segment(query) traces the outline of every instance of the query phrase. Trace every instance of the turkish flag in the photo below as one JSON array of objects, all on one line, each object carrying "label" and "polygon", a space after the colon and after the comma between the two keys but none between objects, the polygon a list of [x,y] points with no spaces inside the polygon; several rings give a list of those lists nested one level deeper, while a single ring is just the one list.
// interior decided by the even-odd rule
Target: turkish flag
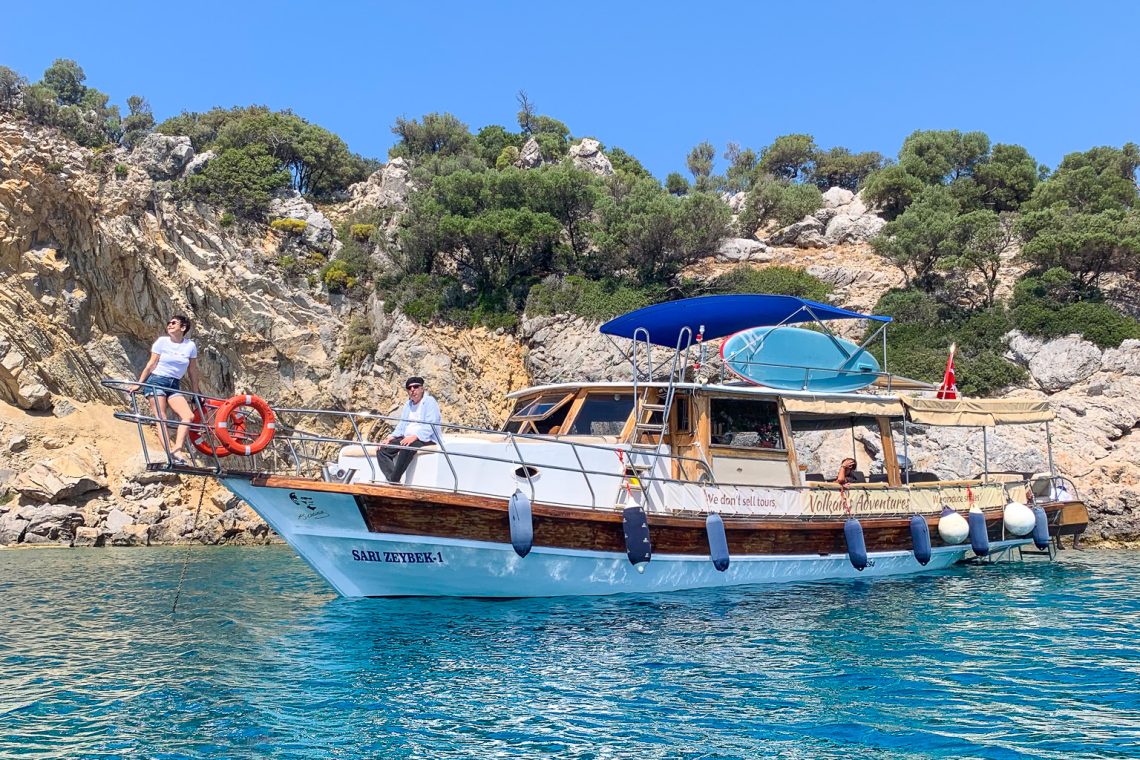
[{"label": "turkish flag", "polygon": [[956,381],[954,365],[954,357],[956,350],[956,344],[952,344],[943,380],[936,393],[936,398],[941,399],[956,399],[959,397],[956,385]]}]

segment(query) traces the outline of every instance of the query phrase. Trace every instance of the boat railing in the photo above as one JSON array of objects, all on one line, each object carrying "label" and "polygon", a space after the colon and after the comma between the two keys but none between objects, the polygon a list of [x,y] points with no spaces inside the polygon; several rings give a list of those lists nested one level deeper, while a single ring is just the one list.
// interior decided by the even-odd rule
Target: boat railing
[{"label": "boat railing", "polygon": [[[173,414],[165,419],[156,415],[143,394],[154,384],[104,379],[103,386],[122,392],[128,399],[129,411],[115,411],[115,418],[136,424],[145,461],[149,467],[205,475],[281,475],[327,479],[329,463],[335,462],[344,446],[359,446],[373,482],[383,482],[373,450],[381,445],[377,440],[380,426],[396,427],[400,418],[376,413],[319,409],[275,407],[277,432],[265,450],[247,457],[220,453],[209,414],[222,399],[185,391],[180,394],[186,396],[202,421],[182,423]],[[590,495],[591,507],[598,508],[599,500],[592,477],[623,478],[624,472],[586,468],[581,455],[586,449],[610,452],[621,462],[629,453],[629,443],[602,444],[441,422],[441,443],[436,447],[417,448],[391,445],[394,449],[408,449],[420,456],[441,456],[451,474],[452,491],[487,495],[476,489],[464,488],[455,460],[464,458],[513,465],[525,477],[532,499],[535,495],[534,468],[580,474]],[[693,482],[657,475],[658,465],[663,459],[670,473],[674,462],[683,473],[687,465],[700,473],[700,483],[716,483],[710,467],[701,459],[659,450],[642,452],[634,477],[646,483]],[[448,449],[447,435],[457,433],[496,437],[509,445],[513,458]],[[189,466],[172,464],[172,435],[179,424],[188,426],[188,441],[205,440],[213,453],[204,453],[201,447],[190,446],[184,454],[190,457]],[[567,447],[575,465],[528,459],[520,442]],[[158,452],[149,445],[144,431],[151,426],[158,430]],[[337,427],[351,433],[337,434]]]},{"label": "boat railing", "polygon": [[[384,483],[375,457],[380,429],[398,424],[399,418],[378,413],[279,407],[274,410],[278,417],[277,433],[265,450],[250,457],[207,454],[192,446],[188,452],[190,465],[171,465],[171,436],[179,420],[158,418],[142,394],[151,384],[108,380],[102,384],[126,394],[130,411],[117,411],[115,418],[136,424],[145,460],[151,469],[165,469],[185,474],[224,476],[282,475],[324,480],[332,479],[329,466],[336,463],[343,448],[358,445],[373,482]],[[571,473],[581,478],[589,494],[589,507],[611,509],[618,501],[602,501],[595,478],[621,482],[624,489],[630,478],[627,470],[587,467],[582,457],[585,451],[599,450],[620,457],[629,457],[629,442],[597,443],[448,423],[442,423],[441,446],[413,449],[417,457],[440,456],[451,474],[451,486],[410,485],[406,488],[484,495],[501,496],[478,488],[478,483],[463,480],[457,462],[467,459],[511,465],[526,483],[532,500],[536,500],[535,476],[540,469]],[[705,460],[660,450],[641,452],[642,463],[633,475],[648,498],[648,486],[656,484],[663,488],[671,484],[720,487]],[[1000,484],[1008,489],[1028,487],[1037,499],[1052,501],[1078,498],[1072,480],[1063,476],[1042,476]],[[503,441],[513,456],[457,450],[448,446],[448,435],[473,434]],[[184,391],[203,421],[187,423],[191,442],[199,435],[216,442],[207,412],[221,399]],[[799,492],[833,484],[814,483],[809,485],[732,484],[724,487]],[[907,485],[902,488],[920,490],[978,484],[978,480]],[[146,429],[153,426],[158,432],[158,458],[154,446],[147,441]],[[562,501],[544,496],[544,503],[584,506],[581,499]],[[544,457],[526,456],[531,444],[543,443]],[[697,479],[672,477],[674,462],[679,471],[699,473]],[[549,446],[567,447],[569,456],[551,458]],[[860,485],[853,485],[852,493],[861,490]]]},{"label": "boat railing", "polygon": [[819,367],[747,360],[748,361],[736,360],[737,364],[743,366],[781,369],[803,371],[803,379],[799,390],[807,390],[811,388],[811,381],[814,375],[818,379],[842,379],[850,377],[856,377],[867,380],[868,386],[882,380],[880,387],[887,393],[891,393],[895,374],[885,371],[872,371],[861,369],[845,369],[833,367]]}]

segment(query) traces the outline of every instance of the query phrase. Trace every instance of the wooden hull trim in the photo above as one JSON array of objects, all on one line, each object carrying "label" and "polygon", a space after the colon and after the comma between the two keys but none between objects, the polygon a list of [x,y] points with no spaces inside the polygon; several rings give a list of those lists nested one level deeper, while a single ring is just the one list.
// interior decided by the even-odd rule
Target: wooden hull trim
[{"label": "wooden hull trim", "polygon": [[[510,544],[510,532],[507,499],[382,485],[338,484],[286,478],[255,479],[253,484],[268,488],[302,488],[352,496],[369,533],[414,536]],[[723,514],[730,555],[824,555],[847,552],[843,531],[846,518],[822,517],[773,517],[760,519]],[[534,546],[589,551],[623,552],[625,548],[621,512],[533,504]],[[708,554],[705,515],[687,516],[648,514],[654,554]],[[911,550],[910,517],[857,516],[862,525],[868,552]],[[1013,538],[1004,535],[1002,509],[985,512],[990,542]],[[937,532],[938,515],[926,516],[933,548],[947,546]]]}]

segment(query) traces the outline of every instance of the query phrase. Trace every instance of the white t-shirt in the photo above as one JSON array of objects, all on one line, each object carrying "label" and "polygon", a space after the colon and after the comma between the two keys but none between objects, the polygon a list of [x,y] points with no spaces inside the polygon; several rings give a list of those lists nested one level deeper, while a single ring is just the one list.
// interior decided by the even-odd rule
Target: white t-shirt
[{"label": "white t-shirt", "polygon": [[189,365],[190,360],[198,356],[195,341],[188,339],[184,339],[177,344],[165,335],[155,341],[151,349],[152,353],[159,355],[160,359],[157,365],[152,371],[152,375],[161,376],[180,380],[184,376]]}]

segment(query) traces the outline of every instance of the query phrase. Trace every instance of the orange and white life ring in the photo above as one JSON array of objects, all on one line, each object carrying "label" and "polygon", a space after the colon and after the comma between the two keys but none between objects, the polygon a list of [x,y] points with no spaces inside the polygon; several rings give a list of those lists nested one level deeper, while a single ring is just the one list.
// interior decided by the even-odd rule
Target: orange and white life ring
[{"label": "orange and white life ring", "polygon": [[[240,394],[232,397],[222,404],[216,415],[215,432],[219,441],[231,452],[238,455],[250,456],[263,450],[275,436],[276,424],[275,414],[266,401],[255,395],[249,394]],[[260,415],[262,422],[260,433],[251,441],[246,435],[239,441],[234,433],[239,432],[236,411],[240,407],[250,407]],[[244,431],[244,419],[241,424],[241,430]]]},{"label": "orange and white life ring", "polygon": [[[208,457],[222,457],[229,456],[231,452],[224,444],[212,445],[215,436],[211,435],[216,417],[216,412],[225,402],[220,399],[207,398],[201,400],[201,404],[193,404],[192,428],[190,432],[190,442],[199,452]],[[242,437],[244,433],[244,426],[245,416],[239,412],[234,418],[229,427],[234,437]],[[206,420],[202,418],[202,411],[206,411]]]}]

